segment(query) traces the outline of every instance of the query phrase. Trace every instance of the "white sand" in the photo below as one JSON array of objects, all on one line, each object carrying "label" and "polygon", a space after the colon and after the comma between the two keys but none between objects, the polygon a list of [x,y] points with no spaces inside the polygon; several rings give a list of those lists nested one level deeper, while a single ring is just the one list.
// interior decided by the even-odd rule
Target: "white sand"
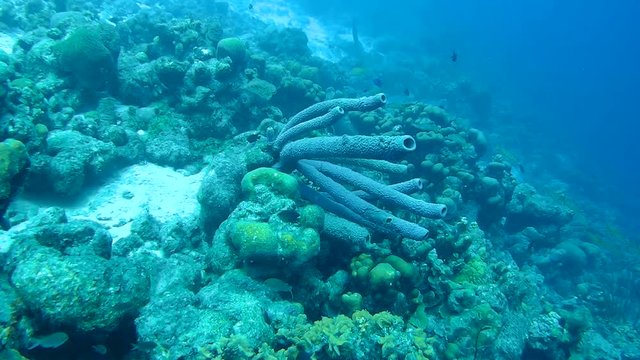
[{"label": "white sand", "polygon": [[0,32],[0,50],[3,51],[8,54],[12,54],[14,43],[15,45],[16,39],[10,35]]},{"label": "white sand", "polygon": [[186,176],[172,169],[150,164],[132,166],[123,170],[110,181],[82,200],[78,205],[66,209],[68,217],[74,219],[88,219],[99,223],[105,226],[111,234],[114,242],[130,234],[131,222],[146,208],[153,217],[162,223],[176,217],[187,219],[199,213],[199,204],[196,197],[204,172],[190,176]]},{"label": "white sand", "polygon": [[[16,199],[12,206],[22,209],[32,216],[48,207],[60,207],[65,209],[68,219],[82,219],[91,220],[101,224],[107,228],[111,235],[114,243],[120,239],[129,235],[132,221],[147,208],[151,215],[161,223],[167,222],[175,217],[189,221],[193,221],[199,212],[199,204],[197,200],[197,193],[205,171],[193,175],[187,176],[170,168],[161,167],[153,164],[131,166],[122,170],[101,186],[85,193],[83,197],[71,205],[58,204],[51,201]],[[29,226],[29,220],[13,227],[8,231],[0,231],[0,254],[6,252],[12,242],[11,234],[23,230]]]}]

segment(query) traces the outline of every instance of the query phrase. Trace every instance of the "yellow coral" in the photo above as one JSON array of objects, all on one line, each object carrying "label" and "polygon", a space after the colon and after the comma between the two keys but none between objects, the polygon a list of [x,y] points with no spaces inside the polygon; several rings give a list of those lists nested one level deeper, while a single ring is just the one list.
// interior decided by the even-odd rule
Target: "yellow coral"
[{"label": "yellow coral", "polygon": [[15,176],[23,169],[27,162],[27,153],[25,145],[18,140],[12,139],[8,139],[0,143],[0,200],[4,200],[8,198],[11,193],[11,182],[14,176]]},{"label": "yellow coral", "polygon": [[454,278],[454,281],[461,284],[468,283],[476,285],[480,285],[486,281],[488,273],[487,265],[478,255],[470,260]]},{"label": "yellow coral", "polygon": [[272,192],[294,199],[298,198],[298,184],[296,178],[288,174],[283,173],[272,168],[267,168],[263,167],[251,171],[244,176],[241,182],[241,188],[244,193],[251,198],[255,197],[256,193],[256,186],[260,185],[265,186]]},{"label": "yellow coral", "polygon": [[231,233],[231,243],[238,251],[241,258],[245,259],[249,259],[272,255],[276,253],[278,244],[276,236],[271,227],[268,223],[251,221],[238,221],[233,227]]}]

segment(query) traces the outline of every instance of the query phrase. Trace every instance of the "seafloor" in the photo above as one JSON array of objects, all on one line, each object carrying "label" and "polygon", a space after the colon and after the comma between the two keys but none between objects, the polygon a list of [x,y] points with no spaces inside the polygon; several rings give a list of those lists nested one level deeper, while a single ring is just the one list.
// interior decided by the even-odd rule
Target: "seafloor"
[{"label": "seafloor", "polygon": [[[560,178],[544,187],[492,133],[490,96],[462,77],[447,71],[448,59],[409,57],[398,39],[355,39],[314,19],[295,16],[292,9],[277,3],[198,1],[2,0],[0,7],[0,207],[3,228],[0,232],[0,359],[640,359],[640,338],[638,331],[640,284],[637,250],[600,206],[572,195]],[[393,81],[382,82],[376,74],[383,70]],[[402,78],[419,82],[408,89]]]}]

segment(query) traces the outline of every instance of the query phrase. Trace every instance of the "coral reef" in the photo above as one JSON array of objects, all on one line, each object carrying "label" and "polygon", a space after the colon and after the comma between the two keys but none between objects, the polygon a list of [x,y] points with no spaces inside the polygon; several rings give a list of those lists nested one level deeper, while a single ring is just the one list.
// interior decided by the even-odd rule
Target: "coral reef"
[{"label": "coral reef", "polygon": [[[344,51],[343,61],[328,61],[311,48],[314,39],[301,29],[269,25],[259,20],[258,12],[221,1],[105,1],[11,0],[0,3],[0,275],[0,358],[178,359],[640,359],[637,244],[625,237],[601,206],[588,207],[559,184],[536,183],[540,163],[526,177],[517,157],[502,146],[489,124],[495,110],[490,94],[471,82],[448,73],[440,60],[401,53],[397,39],[380,39],[370,52],[361,33],[357,50],[338,41],[330,49]],[[406,80],[420,83],[413,89],[402,89]]]}]

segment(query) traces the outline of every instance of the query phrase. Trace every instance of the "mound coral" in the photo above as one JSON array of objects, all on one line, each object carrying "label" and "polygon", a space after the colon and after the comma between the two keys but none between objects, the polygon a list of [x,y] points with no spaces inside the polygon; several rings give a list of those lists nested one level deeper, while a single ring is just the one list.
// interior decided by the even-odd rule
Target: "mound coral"
[{"label": "mound coral", "polygon": [[230,58],[234,67],[238,67],[242,65],[245,61],[247,56],[246,51],[246,47],[243,41],[238,38],[232,37],[222,39],[218,42],[216,51],[216,55],[218,59],[222,59],[226,57]]},{"label": "mound coral", "polygon": [[115,28],[109,25],[80,26],[65,39],[54,45],[53,50],[57,60],[58,67],[61,71],[73,75],[81,87],[96,90],[113,89],[117,81],[117,60],[120,49],[120,40]]}]

